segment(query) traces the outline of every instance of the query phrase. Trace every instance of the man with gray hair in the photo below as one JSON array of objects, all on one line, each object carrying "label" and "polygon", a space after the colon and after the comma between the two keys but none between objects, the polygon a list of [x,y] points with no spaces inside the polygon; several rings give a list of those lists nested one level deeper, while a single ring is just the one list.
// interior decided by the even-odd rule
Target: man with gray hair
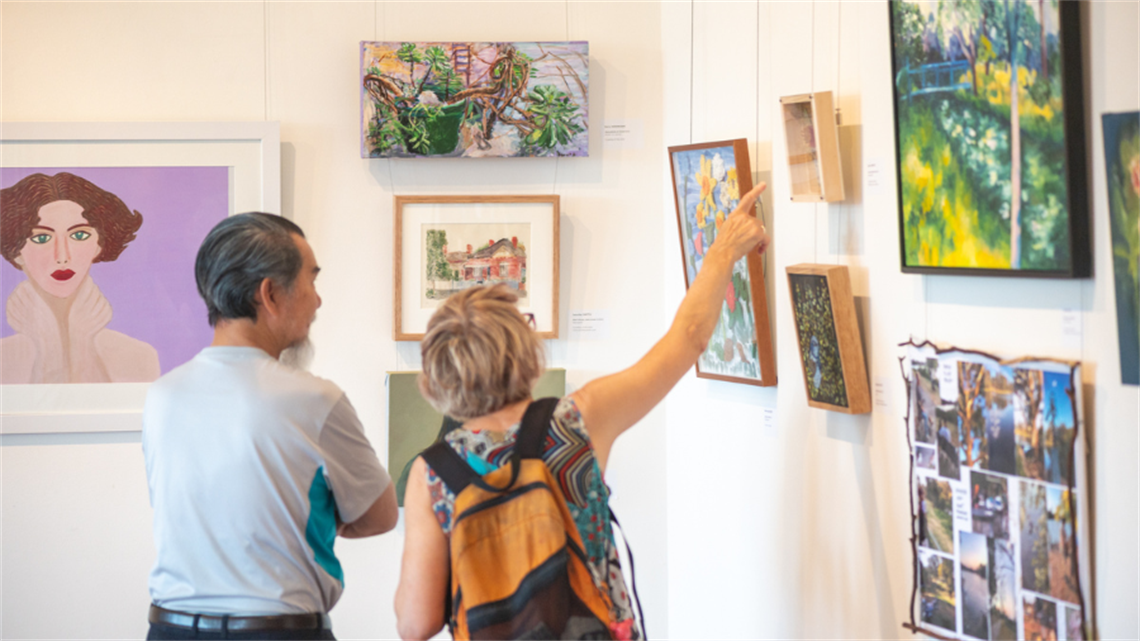
[{"label": "man with gray hair", "polygon": [[319,267],[300,227],[279,216],[249,212],[222,220],[206,237],[197,255],[195,274],[214,332],[213,342],[190,361],[161,377],[149,389],[143,416],[143,444],[158,556],[150,576],[149,639],[333,639],[328,613],[343,592],[344,574],[332,548],[336,537],[368,537],[393,529],[398,513],[393,483],[369,443],[354,409],[339,386],[279,361],[283,352],[305,342],[321,300],[314,286]]}]

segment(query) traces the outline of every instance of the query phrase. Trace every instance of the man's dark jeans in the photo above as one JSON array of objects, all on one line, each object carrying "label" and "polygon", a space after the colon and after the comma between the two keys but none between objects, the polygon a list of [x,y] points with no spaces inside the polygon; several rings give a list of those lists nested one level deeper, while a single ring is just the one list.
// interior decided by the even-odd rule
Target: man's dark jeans
[{"label": "man's dark jeans", "polygon": [[268,641],[287,640],[335,640],[332,630],[321,629],[303,630],[283,630],[252,632],[243,632],[203,631],[173,626],[158,624],[151,624],[147,637],[147,641],[168,640],[224,640]]}]

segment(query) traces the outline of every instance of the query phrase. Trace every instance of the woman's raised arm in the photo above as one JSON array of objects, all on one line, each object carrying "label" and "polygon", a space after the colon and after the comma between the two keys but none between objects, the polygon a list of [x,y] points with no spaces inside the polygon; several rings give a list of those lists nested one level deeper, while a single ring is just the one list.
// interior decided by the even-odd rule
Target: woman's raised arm
[{"label": "woman's raised arm", "polygon": [[637,422],[659,403],[704,351],[717,323],[734,264],[753,249],[764,253],[770,241],[765,228],[752,214],[755,201],[767,186],[762,183],[742,197],[737,207],[722,225],[713,244],[706,253],[701,270],[686,294],[667,334],[634,365],[620,372],[591,381],[572,395],[582,414],[600,465],[604,469],[613,443],[619,435]]}]

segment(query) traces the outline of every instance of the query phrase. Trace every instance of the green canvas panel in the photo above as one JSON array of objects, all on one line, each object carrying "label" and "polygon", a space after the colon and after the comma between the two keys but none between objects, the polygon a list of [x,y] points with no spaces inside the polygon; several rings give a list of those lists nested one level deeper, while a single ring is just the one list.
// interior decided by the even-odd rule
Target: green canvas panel
[{"label": "green canvas panel", "polygon": [[[395,480],[398,502],[402,508],[408,471],[414,458],[424,449],[431,445],[439,433],[443,418],[420,394],[416,381],[419,371],[387,372],[388,402],[388,470]],[[553,396],[562,397],[566,394],[565,369],[547,369],[539,380],[534,391],[534,398]]]}]

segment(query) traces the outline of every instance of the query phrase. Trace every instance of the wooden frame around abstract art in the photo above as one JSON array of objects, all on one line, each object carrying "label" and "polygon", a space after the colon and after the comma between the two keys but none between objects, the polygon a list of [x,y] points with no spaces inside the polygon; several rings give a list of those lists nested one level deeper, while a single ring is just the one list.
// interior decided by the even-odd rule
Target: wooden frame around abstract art
[{"label": "wooden frame around abstract art", "polygon": [[[786,154],[789,170],[791,201],[796,202],[831,202],[842,201],[845,196],[841,166],[838,133],[831,91],[822,91],[813,93],[781,97],[780,101],[786,144]],[[802,177],[801,181],[794,180],[797,176]]]},{"label": "wooden frame around abstract art", "polygon": [[[777,374],[771,336],[768,299],[763,257],[752,251],[746,259],[756,347],[759,366],[759,377],[752,378],[714,373],[702,370],[699,358],[697,364],[697,377],[768,387],[777,385]],[[690,248],[693,242],[686,242],[685,225],[686,211],[678,188],[676,162],[676,157],[685,152],[731,148],[733,152],[739,196],[746,193],[753,188],[747,139],[730,140],[668,147],[670,163],[686,287],[691,286],[689,270],[686,264],[693,252]]]},{"label": "wooden frame around abstract art", "polygon": [[520,300],[519,311],[534,314],[536,331],[541,339],[559,338],[559,231],[560,199],[558,195],[452,195],[446,196],[394,196],[394,341],[422,341],[429,320],[436,307],[422,304],[420,277],[426,278],[425,265],[421,235],[413,229],[428,224],[452,225],[473,224],[497,225],[502,224],[528,224],[532,234],[527,250],[538,249],[537,253],[525,257],[525,279],[529,295],[527,304]]},{"label": "wooden frame around abstract art", "polygon": [[[801,364],[808,404],[812,407],[850,414],[863,414],[871,411],[871,401],[864,354],[847,267],[843,265],[819,264],[798,264],[786,268]],[[806,336],[803,321],[797,312],[795,277],[818,277],[823,279],[827,287],[835,344],[841,364],[844,393],[847,404],[827,402],[811,398],[813,385],[809,382],[808,356],[803,353],[806,341],[810,342],[812,336]]]}]

